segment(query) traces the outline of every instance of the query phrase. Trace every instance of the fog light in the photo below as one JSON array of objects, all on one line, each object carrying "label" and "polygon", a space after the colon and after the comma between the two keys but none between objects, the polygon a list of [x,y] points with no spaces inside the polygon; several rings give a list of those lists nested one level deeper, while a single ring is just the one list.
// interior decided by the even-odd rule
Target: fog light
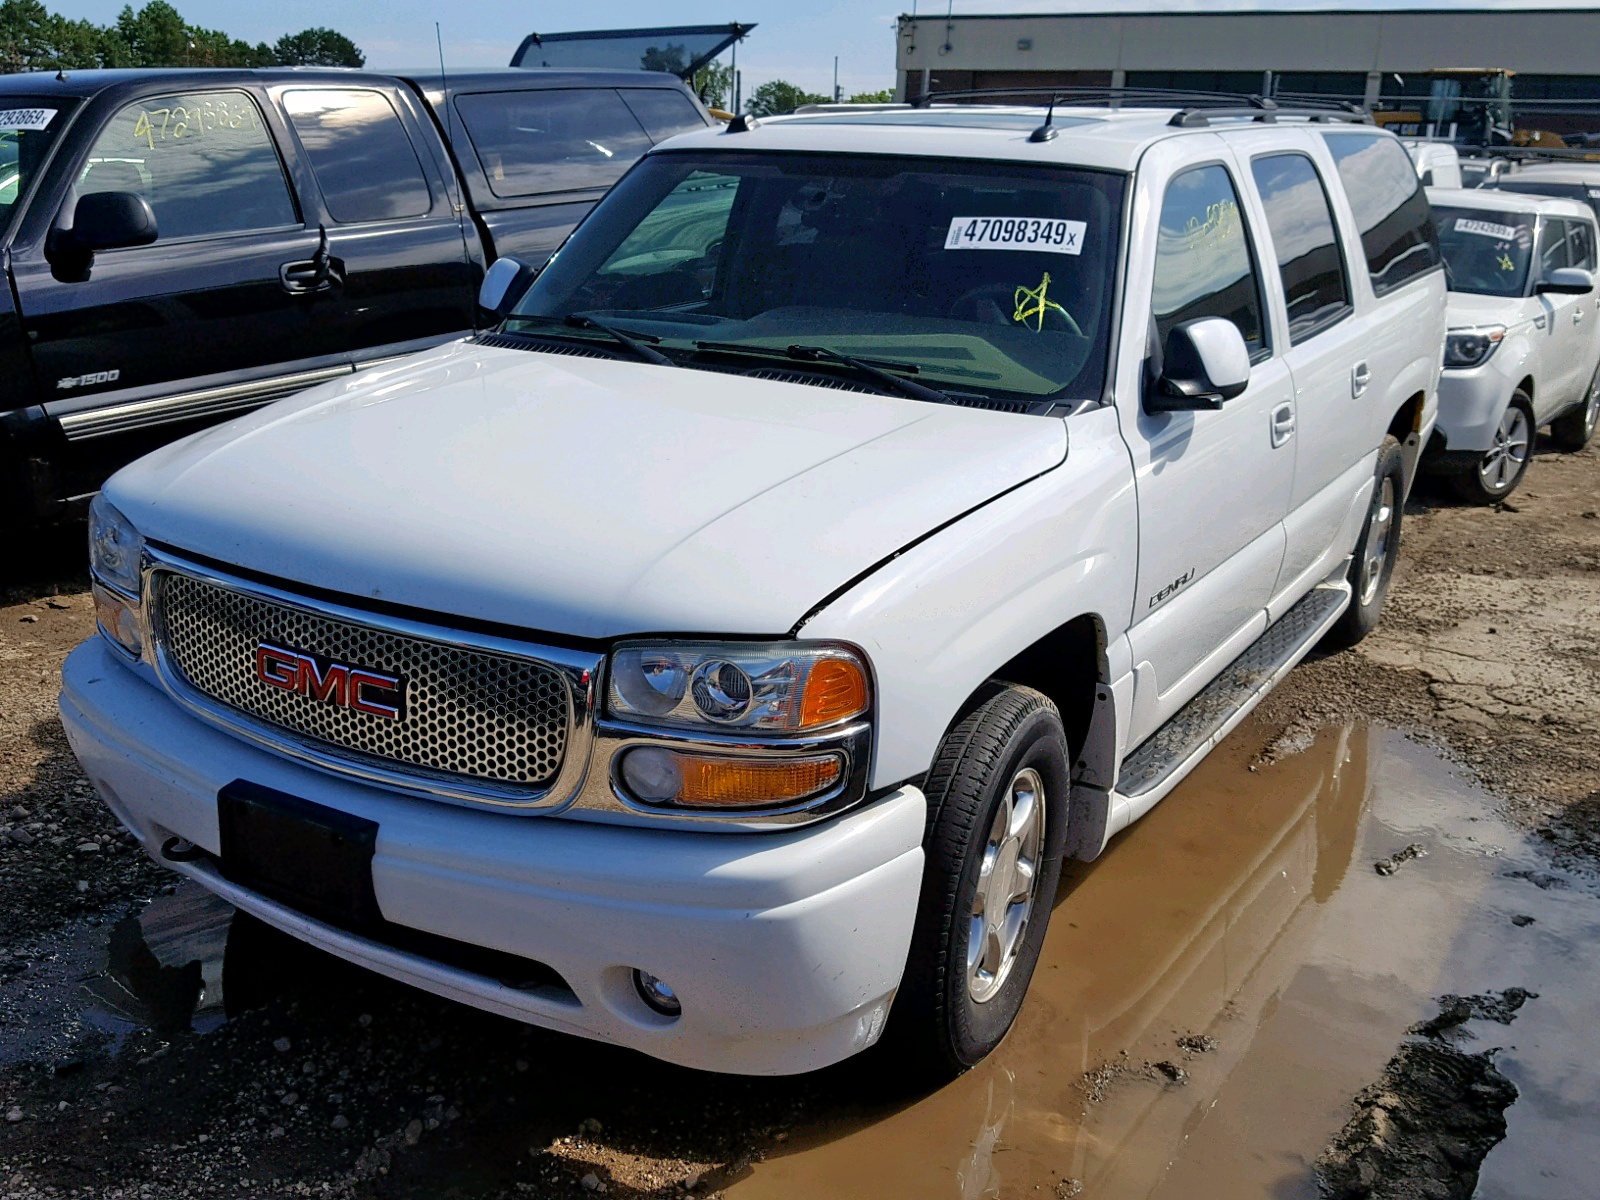
[{"label": "fog light", "polygon": [[124,598],[94,582],[92,593],[99,628],[105,636],[133,658],[141,658],[143,646],[141,620],[137,608]]},{"label": "fog light", "polygon": [[634,984],[640,996],[651,1009],[664,1016],[675,1017],[681,1015],[681,1004],[672,988],[659,978],[640,969],[635,969],[633,973]]},{"label": "fog light", "polygon": [[728,757],[684,753],[660,747],[644,746],[631,748],[621,757],[620,781],[631,797],[645,804],[707,809],[760,808],[791,804],[823,793],[834,787],[844,774],[843,757],[837,754],[788,759]]}]

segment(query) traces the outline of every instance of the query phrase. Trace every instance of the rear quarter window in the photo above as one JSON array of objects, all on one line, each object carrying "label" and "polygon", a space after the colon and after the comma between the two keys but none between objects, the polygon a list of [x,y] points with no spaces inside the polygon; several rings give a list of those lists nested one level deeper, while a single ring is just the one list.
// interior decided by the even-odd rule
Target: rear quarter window
[{"label": "rear quarter window", "polygon": [[680,91],[662,88],[622,88],[620,94],[633,114],[654,142],[659,142],[679,133],[705,128],[705,122],[692,101]]},{"label": "rear quarter window", "polygon": [[615,90],[589,88],[465,94],[456,97],[455,104],[494,196],[515,199],[548,193],[608,189],[653,144],[643,125]]},{"label": "rear quarter window", "polygon": [[1442,261],[1438,241],[1424,188],[1408,155],[1396,139],[1380,134],[1342,133],[1324,135],[1361,234],[1362,245],[1374,291],[1379,297],[1438,267]]}]

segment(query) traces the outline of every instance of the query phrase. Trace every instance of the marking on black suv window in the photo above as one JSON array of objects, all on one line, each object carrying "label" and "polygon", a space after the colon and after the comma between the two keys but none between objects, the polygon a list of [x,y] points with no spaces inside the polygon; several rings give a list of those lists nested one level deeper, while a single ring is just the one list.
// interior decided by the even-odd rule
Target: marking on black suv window
[{"label": "marking on black suv window", "polygon": [[1195,569],[1191,567],[1188,572],[1163,588],[1149,599],[1147,607],[1152,609],[1165,601],[1175,594],[1195,578]]},{"label": "marking on black suv window", "polygon": [[120,378],[120,369],[114,369],[109,371],[91,373],[58,379],[56,386],[58,390],[70,390],[75,388],[92,386],[115,382]]}]

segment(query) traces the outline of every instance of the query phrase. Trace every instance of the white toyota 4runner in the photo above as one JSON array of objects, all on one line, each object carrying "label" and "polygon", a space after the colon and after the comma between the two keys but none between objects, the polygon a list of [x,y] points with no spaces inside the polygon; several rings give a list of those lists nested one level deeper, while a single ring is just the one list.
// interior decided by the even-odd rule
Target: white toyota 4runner
[{"label": "white toyota 4runner", "polygon": [[1429,190],[1451,290],[1438,428],[1424,450],[1425,470],[1447,474],[1458,497],[1484,505],[1502,500],[1519,485],[1532,458],[1537,428],[1548,423],[1556,445],[1571,452],[1586,447],[1600,418],[1600,293],[1596,287],[1596,223],[1588,206],[1574,200],[1487,190]]},{"label": "white toyota 4runner", "polygon": [[1396,554],[1402,502],[1436,406],[1447,293],[1427,199],[1399,141],[1342,111],[1031,109],[937,105],[746,122],[670,141],[631,170],[531,285],[500,301],[513,265],[485,280],[498,331],[295,397],[157,452],[115,476],[94,508],[90,539],[101,633],[69,658],[61,707],[72,745],[105,801],[151,852],[261,920],[372,969],[492,1011],[714,1071],[784,1073],[819,1068],[887,1038],[925,1071],[953,1074],[988,1054],[1012,1025],[1040,953],[1064,855],[1087,860],[1160,800],[1320,638],[1354,641],[1377,621]]}]

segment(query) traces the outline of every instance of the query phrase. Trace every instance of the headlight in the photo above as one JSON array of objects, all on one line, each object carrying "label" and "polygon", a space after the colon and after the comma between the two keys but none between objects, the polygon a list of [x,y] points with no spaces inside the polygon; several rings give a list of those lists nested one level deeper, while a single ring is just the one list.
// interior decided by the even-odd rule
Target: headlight
[{"label": "headlight", "polygon": [[843,647],[797,643],[638,643],[621,644],[612,655],[608,677],[608,712],[615,717],[672,727],[797,734],[866,714],[871,701],[866,667],[858,655]]},{"label": "headlight", "polygon": [[1488,361],[1505,337],[1506,327],[1501,324],[1448,331],[1446,338],[1443,363],[1444,367],[1461,369],[1477,367]]},{"label": "headlight", "polygon": [[95,496],[89,514],[89,547],[93,582],[92,590],[99,627],[104,636],[124,652],[137,660],[142,654],[144,643],[141,585],[143,540],[131,523],[102,496]]},{"label": "headlight", "polygon": [[89,512],[89,545],[91,569],[100,580],[136,598],[140,591],[143,542],[135,527],[100,494],[92,501]]}]

